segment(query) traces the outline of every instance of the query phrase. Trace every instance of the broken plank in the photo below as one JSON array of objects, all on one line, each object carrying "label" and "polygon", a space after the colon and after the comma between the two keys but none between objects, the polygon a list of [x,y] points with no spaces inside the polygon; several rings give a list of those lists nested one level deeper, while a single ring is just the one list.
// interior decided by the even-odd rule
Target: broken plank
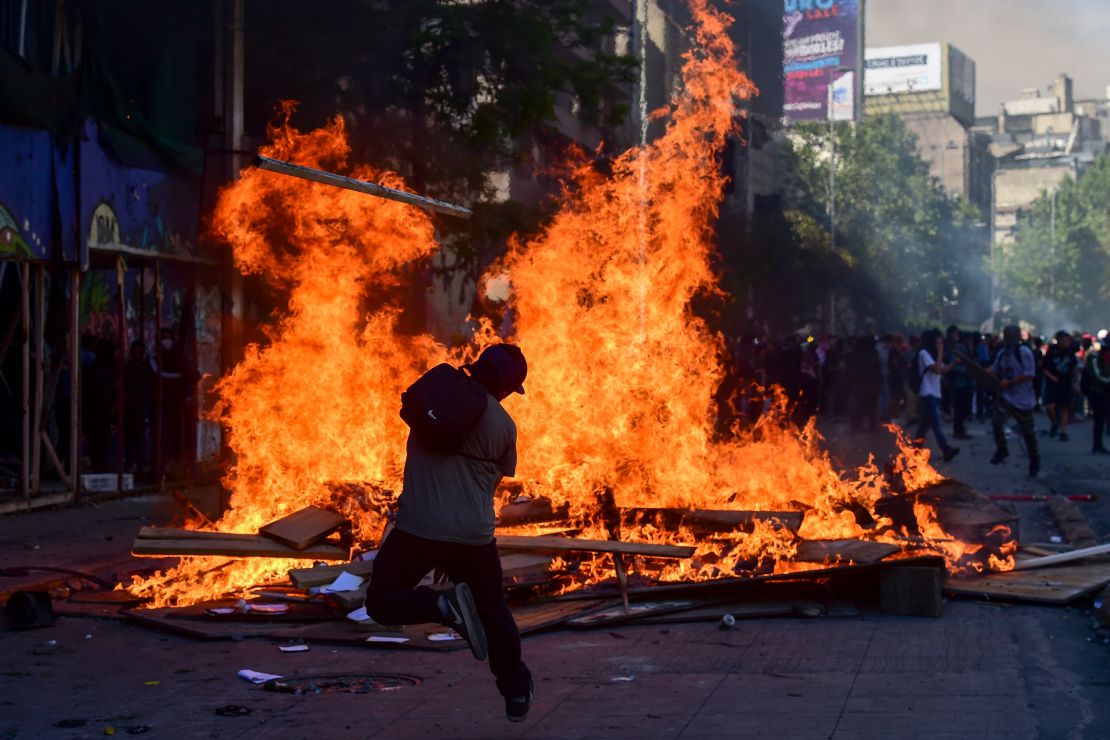
[{"label": "broken plank", "polygon": [[950,576],[945,581],[944,590],[952,594],[1002,600],[1010,600],[1052,605],[1064,605],[1089,594],[1110,583],[1110,564],[1094,564],[1047,568],[1031,571],[1017,571],[997,572],[973,578],[958,578]]},{"label": "broken plank", "polygon": [[316,506],[309,506],[261,527],[258,532],[262,535],[294,548],[300,550],[322,541],[330,534],[347,523],[347,519],[339,514]]},{"label": "broken plank", "polygon": [[571,618],[567,622],[568,626],[580,629],[587,629],[625,623],[634,623],[640,618],[683,611],[706,605],[704,601],[696,600],[658,600],[633,603],[629,605],[620,604]]},{"label": "broken plank", "polygon": [[821,563],[852,562],[858,564],[872,564],[900,550],[900,546],[864,540],[808,540],[800,543],[795,556],[795,561]]},{"label": "broken plank", "polygon": [[303,550],[297,550],[257,535],[241,535],[235,538],[183,539],[139,538],[133,542],[132,553],[137,555],[168,556],[182,555],[193,556],[259,557],[336,560],[347,560],[351,554],[349,548],[326,544],[319,544]]},{"label": "broken plank", "polygon": [[628,526],[638,523],[658,523],[668,528],[688,526],[701,531],[751,531],[757,522],[767,523],[786,528],[795,532],[800,528],[805,515],[802,511],[705,510],[699,509],[657,508],[636,507],[622,509],[622,525]]},{"label": "broken plank", "polygon": [[349,563],[332,565],[319,565],[312,567],[291,569],[288,574],[291,583],[297,588],[304,589],[330,584],[343,572],[362,577],[369,577],[373,570],[373,560],[355,561]]},{"label": "broken plank", "polygon": [[1015,570],[1026,570],[1067,563],[1110,553],[1110,544],[1095,546],[1058,554],[1018,561]]},{"label": "broken plank", "polygon": [[512,550],[554,552],[601,552],[671,558],[685,558],[693,555],[696,549],[691,546],[684,546],[612,540],[597,540],[544,536],[535,536],[499,535],[495,541],[499,550]]},{"label": "broken plank", "polygon": [[544,601],[512,606],[512,612],[520,634],[529,634],[560,625],[572,617],[609,607],[620,607],[620,602],[605,598],[568,601]]}]

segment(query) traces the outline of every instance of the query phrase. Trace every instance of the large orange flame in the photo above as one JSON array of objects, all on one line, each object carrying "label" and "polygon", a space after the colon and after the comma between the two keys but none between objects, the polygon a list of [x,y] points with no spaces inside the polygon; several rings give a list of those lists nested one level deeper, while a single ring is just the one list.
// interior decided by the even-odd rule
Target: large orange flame
[{"label": "large orange flame", "polygon": [[[606,536],[595,515],[599,490],[611,490],[619,506],[805,511],[799,533],[768,523],[699,544],[696,558],[655,571],[661,578],[706,579],[766,560],[787,571],[799,539],[879,537],[857,522],[860,509],[872,515],[886,488],[875,464],[841,475],[823,450],[813,420],[799,430],[788,422],[782,394],[753,429],[736,428],[724,441],[715,435],[714,393],[723,378],[721,339],[689,307],[695,294],[716,289],[710,264],[714,222],[724,183],[717,159],[753,87],[738,69],[725,15],[694,0],[693,48],[685,57],[681,89],[669,109],[664,135],[619,157],[606,176],[582,163],[563,193],[561,209],[536,238],[516,243],[504,266],[511,280],[518,342],[529,359],[528,393],[506,401],[520,428],[520,474],[526,489],[567,505],[589,534]],[[436,249],[431,222],[421,211],[399,204],[250,169],[221,193],[213,218],[214,230],[233,247],[237,265],[289,293],[289,308],[270,332],[270,344],[250,347],[243,362],[219,383],[218,418],[226,425],[235,461],[224,478],[232,498],[219,529],[246,532],[310,503],[337,507],[354,520],[357,534],[373,540],[380,532],[385,502],[343,495],[335,483],[362,482],[397,488],[407,431],[397,414],[399,394],[420,372],[452,355],[428,336],[406,336],[397,331],[397,305],[385,299],[405,264]],[[159,604],[192,602],[281,576],[287,561],[194,558],[156,577],[136,581],[131,589]],[[286,122],[273,130],[269,156],[402,187],[398,176],[360,166],[348,168],[345,131],[339,119],[322,129],[300,134]],[[910,490],[940,478],[924,455],[907,446],[896,471]],[[692,533],[641,525],[622,532],[627,539],[691,541]],[[917,512],[923,536],[948,540],[927,505]],[[608,576],[609,568],[599,560],[582,570],[593,578]],[[497,339],[487,324],[478,334],[475,349]]]}]

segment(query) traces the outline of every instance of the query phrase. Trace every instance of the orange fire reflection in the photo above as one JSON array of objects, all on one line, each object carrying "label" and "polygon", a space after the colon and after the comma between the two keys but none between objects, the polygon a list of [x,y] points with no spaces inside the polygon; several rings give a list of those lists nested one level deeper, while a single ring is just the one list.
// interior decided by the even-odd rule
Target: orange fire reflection
[{"label": "orange fire reflection", "polygon": [[[847,474],[836,471],[812,420],[800,430],[789,423],[781,394],[753,428],[736,428],[726,440],[715,435],[713,395],[723,377],[723,341],[689,307],[695,294],[716,289],[711,263],[713,227],[725,179],[717,162],[726,137],[734,133],[741,101],[756,91],[738,69],[725,15],[694,0],[693,50],[684,59],[681,90],[668,111],[664,135],[619,157],[606,175],[584,163],[575,170],[557,213],[536,238],[518,242],[502,266],[511,279],[518,342],[529,359],[528,395],[506,401],[520,428],[520,470],[525,490],[568,505],[584,536],[608,536],[596,515],[597,491],[610,488],[618,506],[806,512],[799,532],[769,523],[699,542],[696,557],[653,569],[663,579],[703,579],[769,563],[781,572],[807,567],[789,562],[802,539],[872,538],[886,521],[874,508],[889,490],[874,463]],[[268,331],[269,344],[250,347],[244,360],[219,383],[218,419],[226,425],[234,460],[225,477],[231,508],[218,524],[221,530],[246,532],[311,503],[336,508],[352,518],[358,536],[375,540],[383,525],[384,503],[338,493],[337,482],[367,482],[398,489],[406,429],[397,414],[400,393],[420,372],[452,355],[429,337],[398,333],[396,303],[382,297],[401,284],[404,265],[438,248],[427,215],[409,206],[250,169],[239,180],[222,191],[213,218],[214,231],[233,247],[237,266],[289,294],[289,308]],[[137,580],[131,590],[160,604],[193,602],[283,576],[289,561],[193,558],[158,576]],[[302,134],[285,122],[272,130],[268,156],[403,187],[397,175],[347,163],[348,147],[340,119],[322,129]],[[894,469],[908,491],[941,479],[922,452],[899,440],[904,451]],[[692,531],[640,525],[621,530],[625,540],[695,542]],[[914,509],[925,540],[953,540],[940,527],[930,506]],[[608,561],[596,560],[581,570],[586,581],[611,576]],[[475,339],[478,348],[496,339],[487,324]],[[861,510],[876,523],[860,525]]]}]

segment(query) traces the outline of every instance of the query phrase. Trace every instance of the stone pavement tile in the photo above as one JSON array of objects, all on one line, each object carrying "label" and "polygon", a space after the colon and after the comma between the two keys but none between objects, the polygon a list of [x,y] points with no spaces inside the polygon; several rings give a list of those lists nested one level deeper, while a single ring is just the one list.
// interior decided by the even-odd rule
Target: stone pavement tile
[{"label": "stone pavement tile", "polygon": [[926,620],[918,618],[893,618],[877,631],[861,665],[861,672],[886,674],[919,673],[986,672],[1011,671],[1019,667],[1018,652],[1009,631],[1001,620],[988,615],[973,619],[954,619]]},{"label": "stone pavement tile", "polygon": [[685,712],[665,713],[650,708],[650,703],[638,707],[638,713],[609,714],[600,709],[596,712],[584,714],[573,708],[562,706],[545,716],[522,736],[527,740],[566,740],[576,738],[676,738],[690,721],[696,706]]},{"label": "stone pavement tile", "polygon": [[985,708],[993,712],[1003,712],[1018,715],[1029,712],[1029,706],[1024,696],[934,696],[930,695],[890,697],[866,697],[856,696],[854,692],[845,705],[845,714],[882,713],[896,711],[908,716],[916,716],[922,714],[946,714],[960,716],[971,716]]},{"label": "stone pavement tile", "polygon": [[587,716],[639,716],[649,712],[655,714],[691,714],[707,701],[721,681],[723,676],[708,674],[641,674],[633,677],[633,681],[602,683],[581,686],[565,698],[558,707],[559,711],[565,710]]},{"label": "stone pavement tile", "polygon": [[787,713],[767,713],[759,706],[752,706],[748,712],[721,713],[699,712],[679,737],[692,739],[709,736],[789,738],[818,738],[825,740],[831,735],[839,714],[839,706],[834,710],[823,712],[810,712],[802,711]]},{"label": "stone pavement tile", "polygon": [[983,701],[977,711],[952,713],[928,711],[918,712],[897,711],[885,712],[846,712],[837,725],[832,738],[836,740],[857,740],[861,738],[897,738],[901,740],[908,734],[932,738],[970,738],[977,740],[984,738],[1006,738],[1010,740],[1032,740],[1038,736],[1036,719],[1028,712],[1017,713],[996,711]]},{"label": "stone pavement tile", "polygon": [[836,673],[782,674],[733,674],[726,677],[712,694],[703,711],[713,713],[728,713],[743,711],[752,706],[758,706],[760,712],[773,713],[779,712],[840,710],[849,694],[854,677],[852,673],[845,671]]},{"label": "stone pavement tile", "polygon": [[957,696],[982,697],[1009,696],[1023,696],[1025,692],[1023,680],[1017,668],[1001,671],[931,672],[922,671],[896,674],[885,673],[860,673],[855,679],[851,694],[853,698],[869,696],[878,697],[929,696],[934,697]]}]

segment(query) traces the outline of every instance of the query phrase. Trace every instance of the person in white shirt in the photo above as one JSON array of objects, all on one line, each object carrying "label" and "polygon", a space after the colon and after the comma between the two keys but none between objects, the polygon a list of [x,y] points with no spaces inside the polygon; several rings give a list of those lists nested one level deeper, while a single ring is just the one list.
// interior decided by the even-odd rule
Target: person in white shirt
[{"label": "person in white shirt", "polygon": [[949,445],[942,429],[940,408],[941,396],[941,377],[952,370],[954,364],[943,365],[944,347],[944,339],[939,330],[931,329],[923,333],[921,346],[915,358],[918,374],[921,379],[920,385],[917,390],[919,395],[917,438],[924,440],[926,434],[931,429],[942,452],[944,463],[951,460],[960,452],[959,448]]}]

